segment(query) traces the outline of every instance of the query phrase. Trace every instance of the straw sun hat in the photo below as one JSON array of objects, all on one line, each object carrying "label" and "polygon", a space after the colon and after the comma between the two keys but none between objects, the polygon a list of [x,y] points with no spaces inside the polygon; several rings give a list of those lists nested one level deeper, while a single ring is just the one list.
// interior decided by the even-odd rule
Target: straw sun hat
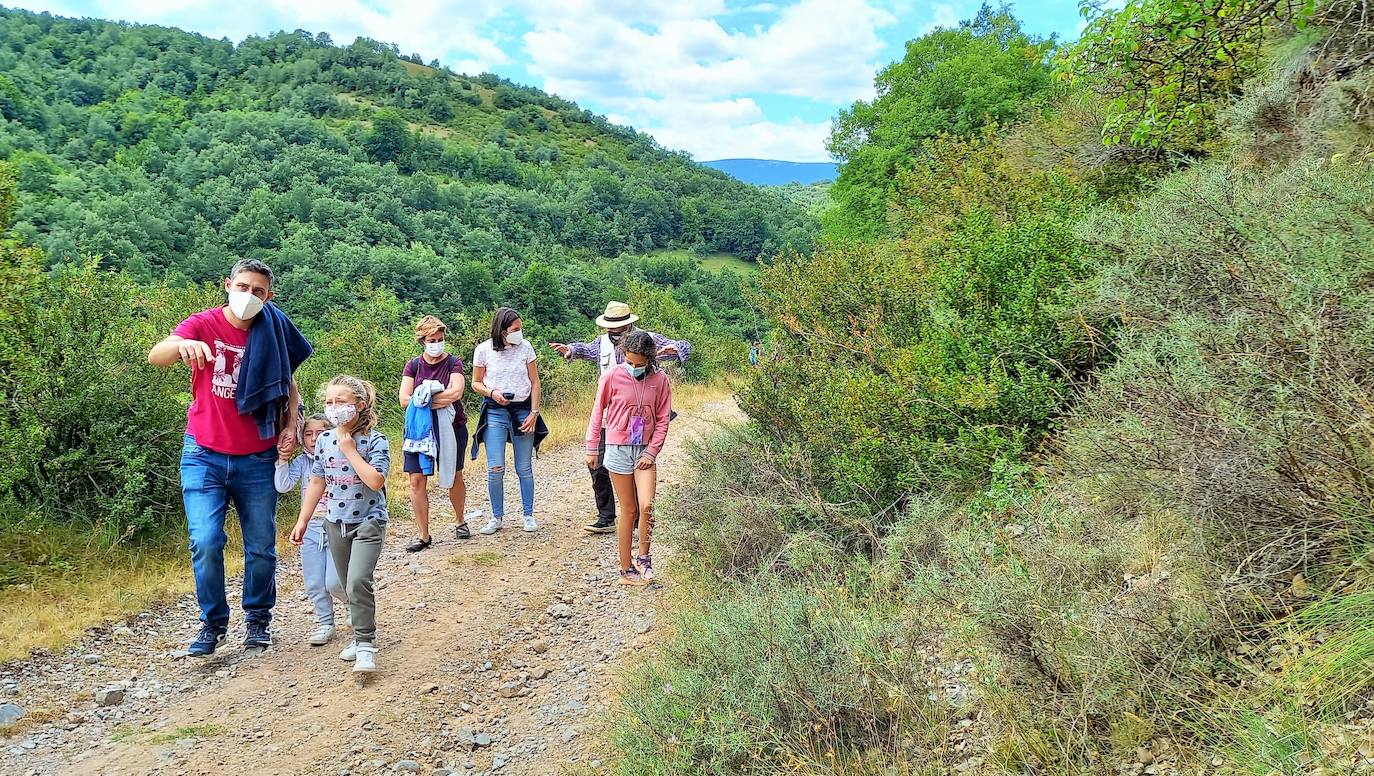
[{"label": "straw sun hat", "polygon": [[596,318],[596,324],[600,327],[608,329],[617,328],[630,325],[639,320],[638,316],[632,313],[628,304],[617,301],[612,301],[607,304],[604,314]]}]

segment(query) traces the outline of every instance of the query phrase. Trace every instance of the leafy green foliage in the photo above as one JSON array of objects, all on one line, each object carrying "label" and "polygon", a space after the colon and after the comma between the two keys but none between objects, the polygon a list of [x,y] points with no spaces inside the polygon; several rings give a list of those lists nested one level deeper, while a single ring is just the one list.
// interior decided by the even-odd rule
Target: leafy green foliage
[{"label": "leafy green foliage", "polygon": [[1065,52],[1062,74],[1096,89],[1110,99],[1110,113],[1101,131],[1108,142],[1196,153],[1208,147],[1218,134],[1217,111],[1223,101],[1240,93],[1243,84],[1258,73],[1264,43],[1285,23],[1303,24],[1314,8],[1314,0],[1140,0],[1112,9],[1094,0],[1085,0],[1080,4],[1088,25],[1077,44]]},{"label": "leafy green foliage", "polygon": [[[855,246],[846,223],[829,219],[826,248],[807,258],[782,258],[764,276],[759,301],[778,326],[768,358],[741,395],[753,425],[707,443],[668,526],[696,572],[690,593],[707,604],[682,613],[660,659],[638,672],[617,739],[632,760],[660,771],[789,770],[812,773],[1102,773],[1107,772],[1338,773],[1361,762],[1370,674],[1374,456],[1370,451],[1374,376],[1374,226],[1369,87],[1374,48],[1361,4],[1199,4],[1141,1],[1100,17],[1071,58],[1081,82],[1042,113],[968,138],[929,138],[880,196],[883,238]],[[835,695],[805,679],[837,666],[839,690],[855,673],[882,687],[899,683],[852,659],[822,617],[839,598],[855,635],[890,616],[930,625],[932,652],[969,670],[977,754],[937,763],[940,747],[893,747],[869,733],[863,701],[850,701],[851,723],[828,728],[825,760],[787,712],[797,697],[824,719]],[[890,721],[907,741],[943,740],[940,715],[908,713]],[[804,651],[790,647],[801,607],[822,635]],[[768,698],[752,686],[757,665],[786,679],[788,690]],[[1308,16],[1322,23],[1267,51],[1269,36]],[[1173,152],[1202,156],[1225,151],[1180,170]],[[845,758],[848,743],[859,741],[868,757]]]},{"label": "leafy green foliage", "polygon": [[837,115],[827,147],[843,163],[831,193],[838,207],[828,215],[827,228],[831,236],[875,237],[886,232],[886,211],[897,174],[919,163],[926,142],[945,134],[965,137],[979,134],[985,125],[1011,122],[1028,114],[1043,102],[1052,80],[1047,60],[1054,43],[1027,35],[1005,7],[996,10],[984,4],[975,18],[954,28],[940,28],[907,43],[905,58],[881,70],[874,81],[879,96],[871,102],[859,101]]},{"label": "leafy green foliage", "polygon": [[[766,485],[786,486],[800,469],[765,437],[746,431],[715,438],[694,453],[692,467],[698,476],[671,500],[664,523],[688,573],[696,575],[693,600],[675,600],[673,638],[655,659],[636,669],[628,682],[615,738],[624,755],[621,773],[884,773],[892,763],[911,763],[902,773],[941,773],[948,764],[935,749],[948,731],[953,710],[930,703],[926,676],[925,627],[894,604],[871,606],[872,570],[848,557],[836,543],[806,536],[792,518],[817,519],[824,506],[807,489],[781,490]],[[779,540],[785,528],[798,532],[785,547]]]},{"label": "leafy green foliage", "polygon": [[179,510],[180,490],[175,474],[188,399],[186,377],[145,365],[146,349],[207,297],[200,291],[143,290],[126,275],[101,271],[93,263],[67,267],[50,276],[41,273],[33,255],[15,255],[13,247],[3,250],[7,277],[14,279],[0,290],[0,323],[7,331],[0,349],[0,496],[40,510],[57,520],[89,523],[96,536],[110,542],[159,527],[166,516]]},{"label": "leafy green foliage", "polygon": [[929,157],[898,184],[892,224],[904,234],[898,242],[862,247],[838,247],[779,261],[762,279],[763,306],[783,326],[776,353],[741,395],[747,413],[779,438],[797,442],[812,456],[833,493],[886,505],[915,490],[984,480],[999,459],[1015,459],[1049,429],[1055,414],[1065,405],[1072,380],[1093,357],[1064,323],[1073,285],[1092,269],[1091,258],[1072,233],[1073,222],[1084,214],[1088,198],[1083,186],[1060,172],[1024,174],[1010,166],[994,140],[936,142]]},{"label": "leafy green foliage", "polygon": [[[740,183],[555,97],[486,76],[474,79],[404,61],[393,48],[363,38],[344,48],[300,32],[250,38],[237,46],[174,30],[0,10],[0,56],[6,61],[0,124],[0,156],[17,164],[22,195],[13,226],[19,236],[41,248],[51,267],[96,254],[104,267],[124,269],[145,282],[167,276],[197,282],[217,280],[234,259],[249,256],[267,261],[284,279],[283,303],[291,313],[317,313],[352,298],[347,288],[365,273],[401,299],[446,317],[475,316],[498,303],[531,301],[517,279],[540,277],[543,291],[578,283],[590,306],[627,293],[622,279],[635,273],[632,255],[673,248],[730,253],[752,262],[787,245],[807,249],[815,221],[779,195]],[[580,321],[555,303],[545,313],[551,326]],[[715,281],[696,270],[677,284],[706,289]],[[698,293],[698,313],[711,316],[705,296]]]}]

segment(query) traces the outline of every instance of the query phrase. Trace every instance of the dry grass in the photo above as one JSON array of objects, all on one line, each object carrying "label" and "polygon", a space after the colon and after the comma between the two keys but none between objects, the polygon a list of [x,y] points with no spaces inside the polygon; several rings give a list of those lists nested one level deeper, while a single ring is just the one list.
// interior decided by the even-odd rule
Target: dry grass
[{"label": "dry grass", "polygon": [[[157,602],[192,592],[193,584],[184,534],[161,543],[134,547],[101,548],[90,543],[87,536],[68,529],[47,528],[35,533],[0,534],[6,554],[24,559],[48,559],[32,570],[32,581],[0,589],[0,663],[23,658],[36,649],[57,650],[71,643],[92,628],[141,612]],[[551,430],[544,451],[582,442],[595,385],[587,384],[546,408],[545,419]],[[705,384],[681,384],[674,386],[674,405],[680,410],[693,410],[708,402],[725,400],[732,392],[726,381]],[[393,519],[409,520],[409,486],[402,470],[400,444],[393,444],[394,461],[387,480]],[[297,508],[295,497],[288,496],[279,515],[279,557],[295,551],[285,540]],[[226,527],[230,535],[225,559],[228,573],[235,574],[242,570],[241,542],[234,520]],[[500,560],[480,552],[467,560],[486,567]],[[481,486],[469,473],[470,502],[482,499]],[[485,460],[467,461],[469,471],[484,471]]]},{"label": "dry grass", "polygon": [[[82,636],[89,629],[142,611],[158,601],[189,592],[194,589],[184,537],[152,545],[106,548],[91,544],[87,536],[66,528],[49,528],[37,533],[7,533],[2,537],[8,553],[24,558],[51,559],[33,572],[31,580],[0,589],[0,659],[0,663],[24,657],[36,649],[57,650]],[[242,554],[231,550],[239,542],[236,525],[229,527],[231,551],[225,555],[229,573],[238,573],[242,567]]]}]

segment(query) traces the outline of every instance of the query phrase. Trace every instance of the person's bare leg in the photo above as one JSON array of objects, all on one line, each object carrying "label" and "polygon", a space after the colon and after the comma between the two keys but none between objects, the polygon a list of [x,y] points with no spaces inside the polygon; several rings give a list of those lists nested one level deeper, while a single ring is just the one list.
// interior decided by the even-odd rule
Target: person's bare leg
[{"label": "person's bare leg", "polygon": [[465,524],[466,487],[463,475],[463,471],[456,471],[454,484],[449,490],[449,497],[455,516],[455,522],[456,526],[461,526]]},{"label": "person's bare leg", "polygon": [[429,519],[429,501],[427,489],[427,476],[420,473],[409,473],[409,478],[412,513],[421,539],[426,541],[430,540]]},{"label": "person's bare leg", "polygon": [[654,500],[656,492],[657,476],[656,467],[648,469],[636,469],[633,476],[638,503],[638,522],[639,536],[638,557],[650,556],[651,536]]},{"label": "person's bare leg", "polygon": [[616,525],[618,545],[619,569],[623,571],[634,568],[631,555],[632,545],[632,537],[638,509],[635,487],[635,477],[631,475],[612,473],[610,475],[619,507],[619,517]]}]

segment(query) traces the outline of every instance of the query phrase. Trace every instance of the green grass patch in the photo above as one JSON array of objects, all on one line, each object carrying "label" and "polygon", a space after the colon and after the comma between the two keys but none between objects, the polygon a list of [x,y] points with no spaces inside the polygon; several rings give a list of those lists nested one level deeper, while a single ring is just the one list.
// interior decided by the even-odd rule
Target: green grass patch
[{"label": "green grass patch", "polygon": [[700,255],[688,249],[667,249],[650,252],[644,255],[657,259],[687,259],[697,261],[700,267],[709,272],[717,274],[728,268],[740,274],[747,275],[754,275],[761,271],[760,266],[755,262],[746,260],[729,253],[715,253]]},{"label": "green grass patch", "polygon": [[119,743],[132,743],[144,745],[157,745],[195,738],[212,738],[222,736],[227,733],[227,727],[217,724],[194,725],[179,727],[169,731],[154,731],[134,725],[118,725],[111,734],[111,741]]},{"label": "green grass patch", "polygon": [[761,270],[757,263],[745,260],[726,253],[710,254],[700,259],[700,266],[707,271],[718,274],[728,269],[744,275],[751,275],[756,274]]},{"label": "green grass patch", "polygon": [[503,557],[502,553],[493,551],[482,551],[470,554],[457,555],[450,557],[450,562],[456,564],[469,563],[476,566],[485,567],[493,567],[500,564]]}]

